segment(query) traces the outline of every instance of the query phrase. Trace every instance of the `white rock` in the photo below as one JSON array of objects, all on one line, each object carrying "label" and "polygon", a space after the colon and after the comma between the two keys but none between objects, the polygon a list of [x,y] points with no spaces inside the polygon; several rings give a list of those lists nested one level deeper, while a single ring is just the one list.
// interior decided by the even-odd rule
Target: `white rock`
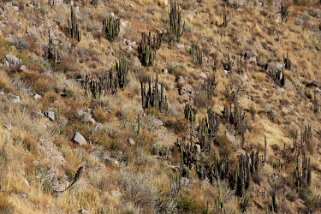
[{"label": "white rock", "polygon": [[86,145],[87,143],[86,139],[78,132],[76,132],[73,137],[72,140],[72,141],[81,145]]},{"label": "white rock", "polygon": [[206,73],[202,72],[198,75],[202,78],[204,79],[208,78],[207,77]]},{"label": "white rock", "polygon": [[5,57],[6,62],[10,63],[8,64],[11,65],[18,65],[22,63],[22,60],[13,55],[7,54]]},{"label": "white rock", "polygon": [[34,97],[35,100],[38,100],[42,98],[42,96],[38,94],[35,94]]},{"label": "white rock", "polygon": [[185,49],[185,45],[183,44],[178,44],[176,45],[178,49],[183,50]]},{"label": "white rock", "polygon": [[131,138],[129,138],[128,143],[131,145],[135,145],[136,144],[134,140]]}]

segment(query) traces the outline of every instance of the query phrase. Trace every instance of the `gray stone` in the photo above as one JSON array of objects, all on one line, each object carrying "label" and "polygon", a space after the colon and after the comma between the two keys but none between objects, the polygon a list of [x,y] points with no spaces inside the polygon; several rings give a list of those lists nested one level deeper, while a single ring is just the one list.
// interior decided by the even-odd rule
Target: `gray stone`
[{"label": "gray stone", "polygon": [[49,110],[45,112],[44,115],[50,119],[51,121],[55,121],[55,112],[51,110]]},{"label": "gray stone", "polygon": [[112,196],[118,198],[122,195],[119,191],[114,190],[112,191],[111,192]]},{"label": "gray stone", "polygon": [[183,44],[178,44],[176,45],[178,49],[183,50],[185,49],[185,45]]},{"label": "gray stone", "polygon": [[156,118],[152,120],[154,121],[152,122],[154,126],[163,126],[164,124],[162,121]]},{"label": "gray stone", "polygon": [[9,54],[5,56],[6,63],[7,61],[9,65],[18,65],[22,63],[22,60],[13,55],[11,55]]},{"label": "gray stone", "polygon": [[228,3],[232,6],[236,7],[240,7],[244,6],[244,0],[228,0]]},{"label": "gray stone", "polygon": [[21,100],[19,96],[14,95],[10,94],[9,96],[13,103],[20,103]]},{"label": "gray stone", "polygon": [[72,141],[81,145],[86,145],[87,143],[86,139],[78,132],[76,132],[73,137],[72,140]]},{"label": "gray stone", "polygon": [[128,143],[133,146],[134,145],[136,144],[134,140],[131,138],[129,138]]},{"label": "gray stone", "polygon": [[181,185],[183,186],[187,186],[189,183],[189,179],[185,177],[181,177],[180,182]]}]

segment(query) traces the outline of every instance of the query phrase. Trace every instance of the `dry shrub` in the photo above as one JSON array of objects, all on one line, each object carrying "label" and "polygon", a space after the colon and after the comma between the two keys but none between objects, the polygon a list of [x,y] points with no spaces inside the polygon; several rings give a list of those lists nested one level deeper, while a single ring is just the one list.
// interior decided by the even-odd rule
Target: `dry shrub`
[{"label": "dry shrub", "polygon": [[232,144],[232,142],[225,136],[227,135],[221,135],[217,137],[216,136],[215,143],[217,145],[219,152],[219,153],[221,157],[225,157],[230,156],[231,153],[235,151],[235,149]]},{"label": "dry shrub", "polygon": [[119,175],[118,181],[120,187],[123,192],[123,199],[125,202],[129,202],[133,203],[136,207],[138,207],[142,209],[147,213],[153,209],[155,202],[157,198],[157,189],[152,185],[150,181],[151,177],[151,174],[147,173],[135,173],[122,169]]},{"label": "dry shrub", "polygon": [[47,75],[40,75],[34,83],[33,86],[34,86],[34,90],[38,93],[43,95],[44,94],[52,90],[53,90],[54,87],[56,82],[54,78]]},{"label": "dry shrub", "polygon": [[172,118],[167,118],[165,122],[165,126],[170,129],[174,131],[174,133],[180,135],[185,133],[188,129],[188,121],[183,118],[180,119],[171,117]]},{"label": "dry shrub", "polygon": [[0,194],[0,213],[12,214],[15,213],[14,207],[11,202],[8,194],[9,193],[3,192],[1,193]]},{"label": "dry shrub", "polygon": [[93,117],[97,122],[104,123],[105,123],[110,121],[111,114],[110,116],[107,112],[103,107],[99,106],[95,108],[93,112]]},{"label": "dry shrub", "polygon": [[52,107],[56,107],[55,106],[56,101],[60,99],[60,97],[57,93],[53,92],[50,92],[46,93],[43,97],[42,101],[44,109],[45,108]]}]

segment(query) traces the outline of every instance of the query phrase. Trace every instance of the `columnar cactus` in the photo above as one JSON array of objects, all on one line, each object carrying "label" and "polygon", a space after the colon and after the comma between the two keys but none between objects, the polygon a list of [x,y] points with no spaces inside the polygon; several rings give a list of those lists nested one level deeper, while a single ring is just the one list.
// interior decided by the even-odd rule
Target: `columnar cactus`
[{"label": "columnar cactus", "polygon": [[92,95],[94,99],[95,98],[99,98],[102,95],[108,92],[112,93],[112,94],[116,93],[118,89],[123,89],[126,85],[128,81],[127,78],[128,71],[128,67],[126,59],[122,56],[121,56],[116,63],[114,69],[113,69],[102,75],[98,78],[97,79],[93,78],[88,75],[86,75],[82,82],[83,87],[87,96]]},{"label": "columnar cactus", "polygon": [[292,64],[290,58],[289,60],[288,52],[285,57],[284,55],[284,63],[285,69],[290,70],[291,70]]},{"label": "columnar cactus", "polygon": [[196,44],[192,44],[191,48],[190,53],[192,56],[195,63],[199,65],[202,65],[203,61],[203,55],[202,51],[198,45]]},{"label": "columnar cactus", "polygon": [[138,47],[138,57],[140,60],[143,66],[149,66],[153,65],[153,63],[156,57],[156,47],[158,47],[158,43],[154,44],[153,41],[150,31],[148,35],[147,34],[143,32],[142,35],[142,39]]},{"label": "columnar cactus", "polygon": [[47,55],[47,59],[52,61],[57,64],[58,63],[59,63],[61,59],[60,58],[60,57],[57,46],[54,44],[52,39],[50,29],[49,31],[49,37],[48,44]]},{"label": "columnar cactus", "polygon": [[120,29],[120,19],[113,16],[109,16],[103,21],[104,31],[105,35],[107,39],[111,42],[115,40],[115,38],[119,35]]},{"label": "columnar cactus", "polygon": [[126,86],[127,81],[128,65],[126,60],[124,56],[121,56],[116,63],[115,68],[115,70],[117,75],[118,83],[119,88],[124,88],[125,84]]},{"label": "columnar cactus", "polygon": [[184,112],[185,119],[187,119],[191,122],[195,122],[196,116],[196,114],[197,110],[193,108],[191,104],[190,103],[186,103],[185,105]]},{"label": "columnar cactus", "polygon": [[69,30],[70,28],[70,33],[71,37],[76,39],[79,43],[81,39],[81,33],[79,25],[79,22],[76,16],[75,10],[74,9],[72,5],[71,9],[70,20],[70,25]]},{"label": "columnar cactus", "polygon": [[166,112],[168,109],[168,105],[167,98],[165,94],[165,86],[162,84],[159,85],[158,79],[158,75],[156,75],[156,80],[153,86],[151,77],[148,81],[148,88],[147,90],[146,83],[142,82],[141,83],[141,89],[142,107],[143,109],[147,109],[153,107],[157,109],[161,112]]},{"label": "columnar cactus", "polygon": [[301,168],[300,165],[300,159],[298,155],[296,161],[296,166],[295,170],[293,174],[294,183],[297,188],[305,188],[310,186],[311,184],[311,180],[312,176],[311,171],[310,158],[303,156],[301,160]]},{"label": "columnar cactus", "polygon": [[169,29],[172,40],[176,42],[179,42],[180,38],[182,35],[184,31],[185,26],[185,22],[182,19],[182,17],[181,10],[176,1],[175,2],[174,0],[170,2],[170,6],[169,21]]}]

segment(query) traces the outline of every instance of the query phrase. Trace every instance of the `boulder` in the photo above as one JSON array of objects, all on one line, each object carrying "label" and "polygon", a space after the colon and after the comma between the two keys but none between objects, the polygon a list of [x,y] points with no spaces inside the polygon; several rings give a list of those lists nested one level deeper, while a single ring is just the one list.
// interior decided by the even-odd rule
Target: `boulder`
[{"label": "boulder", "polygon": [[81,145],[86,145],[87,143],[86,139],[78,132],[76,132],[73,137],[72,140],[72,141]]},{"label": "boulder", "polygon": [[22,60],[13,55],[12,55],[9,54],[5,56],[5,59],[9,66],[18,65],[22,63]]},{"label": "boulder", "polygon": [[38,100],[42,98],[42,96],[38,94],[35,94],[34,97],[35,100]]}]

